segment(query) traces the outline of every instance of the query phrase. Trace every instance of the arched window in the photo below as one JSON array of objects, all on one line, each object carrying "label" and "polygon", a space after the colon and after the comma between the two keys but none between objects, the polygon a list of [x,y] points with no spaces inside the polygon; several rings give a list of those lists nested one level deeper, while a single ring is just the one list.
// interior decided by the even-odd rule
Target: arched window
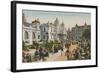
[{"label": "arched window", "polygon": [[25,31],[24,36],[25,39],[28,39],[29,37],[28,33],[29,32]]},{"label": "arched window", "polygon": [[44,31],[46,31],[46,28],[44,26]]},{"label": "arched window", "polygon": [[32,34],[32,38],[35,39],[35,33],[33,32]]}]

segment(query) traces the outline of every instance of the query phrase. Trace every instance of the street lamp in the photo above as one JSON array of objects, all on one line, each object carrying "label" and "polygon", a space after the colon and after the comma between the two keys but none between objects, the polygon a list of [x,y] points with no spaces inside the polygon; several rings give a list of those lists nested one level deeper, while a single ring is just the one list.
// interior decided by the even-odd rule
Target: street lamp
[{"label": "street lamp", "polygon": [[46,32],[46,47],[47,49],[48,37],[48,32]]}]

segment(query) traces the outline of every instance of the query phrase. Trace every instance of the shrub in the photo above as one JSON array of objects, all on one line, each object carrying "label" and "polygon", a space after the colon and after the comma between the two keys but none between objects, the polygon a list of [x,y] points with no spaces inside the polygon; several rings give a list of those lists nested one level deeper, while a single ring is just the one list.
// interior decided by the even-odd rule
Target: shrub
[{"label": "shrub", "polygon": [[22,49],[25,50],[27,49],[24,41],[22,43]]},{"label": "shrub", "polygon": [[39,43],[38,43],[35,41],[33,41],[32,48],[36,48],[39,47]]},{"label": "shrub", "polygon": [[29,49],[33,49],[33,46],[32,45],[28,45],[27,48]]}]

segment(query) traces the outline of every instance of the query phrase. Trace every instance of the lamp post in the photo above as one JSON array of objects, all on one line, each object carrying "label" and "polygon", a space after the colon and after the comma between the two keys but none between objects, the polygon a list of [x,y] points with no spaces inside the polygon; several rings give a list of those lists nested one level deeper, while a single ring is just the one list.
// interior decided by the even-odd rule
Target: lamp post
[{"label": "lamp post", "polygon": [[48,39],[48,32],[46,32],[46,47],[47,49]]}]

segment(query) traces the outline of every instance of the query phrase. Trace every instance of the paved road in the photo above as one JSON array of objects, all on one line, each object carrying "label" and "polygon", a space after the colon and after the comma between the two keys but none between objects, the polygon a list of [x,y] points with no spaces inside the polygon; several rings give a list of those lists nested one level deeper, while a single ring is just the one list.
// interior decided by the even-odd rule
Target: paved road
[{"label": "paved road", "polygon": [[67,60],[67,56],[66,58],[65,53],[66,50],[65,49],[62,53],[59,49],[58,53],[53,54],[48,57],[50,58],[47,58],[47,61],[63,61]]},{"label": "paved road", "polygon": [[[65,57],[66,48],[62,53],[60,49],[57,53],[52,54],[50,53],[49,52],[49,57],[46,58],[46,61],[63,61],[67,59],[66,55]],[[34,55],[35,49],[32,49],[28,52],[32,55]]]},{"label": "paved road", "polygon": [[[47,57],[47,61],[66,61],[67,60],[67,56],[65,56],[66,49],[65,48],[63,52],[62,53],[62,55],[60,49],[59,52],[52,55],[48,58]],[[69,52],[70,50],[71,52],[75,49],[77,49],[78,45],[76,43],[75,45],[71,45],[69,48]]]},{"label": "paved road", "polygon": [[[57,53],[51,54],[50,52],[49,57],[46,58],[46,61],[66,61],[67,60],[67,56],[65,56],[66,49],[64,49],[62,53],[60,49]],[[69,51],[71,51],[71,52],[75,49],[77,49],[75,48],[79,45],[72,45],[69,47]],[[35,49],[31,49],[29,52],[33,57],[34,55]]]}]

